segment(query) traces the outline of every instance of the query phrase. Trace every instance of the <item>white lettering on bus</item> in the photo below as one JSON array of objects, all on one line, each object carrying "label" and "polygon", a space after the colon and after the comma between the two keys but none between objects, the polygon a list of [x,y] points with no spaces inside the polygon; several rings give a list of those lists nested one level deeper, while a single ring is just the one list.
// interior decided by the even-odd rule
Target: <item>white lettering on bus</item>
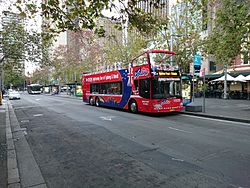
[{"label": "white lettering on bus", "polygon": [[86,82],[90,82],[101,81],[105,81],[109,80],[118,79],[119,78],[119,74],[111,74],[113,75],[102,76],[90,78],[86,78]]}]

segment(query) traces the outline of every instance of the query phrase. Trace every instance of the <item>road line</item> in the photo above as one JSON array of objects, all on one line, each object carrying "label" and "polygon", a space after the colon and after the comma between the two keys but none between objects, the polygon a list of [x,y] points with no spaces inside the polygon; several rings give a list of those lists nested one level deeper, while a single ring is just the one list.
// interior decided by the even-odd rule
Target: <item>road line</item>
[{"label": "road line", "polygon": [[226,120],[218,119],[216,119],[205,117],[196,116],[184,114],[180,114],[181,116],[185,116],[199,119],[209,120],[221,122],[228,123],[237,124],[237,125],[241,124],[242,125],[246,125],[250,127],[250,124],[248,123],[239,122]]},{"label": "road line", "polygon": [[37,117],[43,116],[43,114],[35,114],[32,116]]},{"label": "road line", "polygon": [[111,119],[116,117],[114,116],[109,116],[105,117],[101,116],[102,117],[98,117],[102,119],[102,120],[111,121],[113,120]]},{"label": "road line", "polygon": [[192,132],[187,131],[175,128],[171,127],[168,127],[169,129],[181,132],[192,134]]},{"label": "road line", "polygon": [[172,160],[182,162],[184,162],[184,160],[176,158],[172,158]]}]

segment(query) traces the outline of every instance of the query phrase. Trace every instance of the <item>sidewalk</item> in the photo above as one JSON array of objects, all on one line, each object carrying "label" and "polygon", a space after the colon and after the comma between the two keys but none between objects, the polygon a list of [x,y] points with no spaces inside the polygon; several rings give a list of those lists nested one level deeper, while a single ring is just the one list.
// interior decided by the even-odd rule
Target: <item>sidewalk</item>
[{"label": "sidewalk", "polygon": [[[185,107],[184,109],[181,113],[199,116],[226,120],[250,123],[250,100],[240,100],[228,99],[228,100],[213,98],[206,98],[205,101],[205,113],[203,112],[191,112],[185,111]],[[66,93],[59,93],[61,94],[55,96],[61,97],[65,97],[75,99],[82,100],[82,98],[71,95],[67,95]],[[203,98],[195,98],[195,103],[198,105],[202,106],[203,104]]]},{"label": "sidewalk", "polygon": [[[194,115],[199,116],[221,119],[233,121],[237,121],[241,122],[250,123],[250,100],[236,100],[228,99],[228,100],[212,98],[206,98],[205,101],[205,112],[188,112],[184,110],[183,109],[182,113]],[[195,104],[197,104],[201,106],[203,105],[203,98],[195,98],[194,100]]]},{"label": "sidewalk", "polygon": [[6,114],[5,105],[6,107],[5,101],[3,101],[3,105],[0,105],[0,187],[2,188],[6,188],[7,186],[7,153],[6,136]]},{"label": "sidewalk", "polygon": [[19,188],[24,187],[43,188],[47,188],[47,187],[41,173],[40,169],[37,164],[25,136],[25,128],[21,128],[16,116],[13,108],[10,102],[5,100],[3,106],[0,106],[0,113],[4,112],[5,117],[3,119],[3,127],[0,126],[0,131],[1,133],[5,126],[5,133],[4,142],[1,138],[0,143],[5,143],[5,148],[4,163],[0,164],[1,169],[0,174],[0,187],[7,188]]}]

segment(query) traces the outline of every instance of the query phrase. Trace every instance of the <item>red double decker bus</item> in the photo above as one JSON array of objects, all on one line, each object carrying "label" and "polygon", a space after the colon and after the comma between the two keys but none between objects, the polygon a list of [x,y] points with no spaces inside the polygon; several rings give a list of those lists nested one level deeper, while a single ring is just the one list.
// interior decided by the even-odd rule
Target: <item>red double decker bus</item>
[{"label": "red double decker bus", "polygon": [[174,52],[165,50],[148,50],[143,53],[132,60],[129,68],[98,73],[83,74],[82,81],[83,101],[96,106],[105,106],[123,109],[127,109],[134,113],[139,112],[137,111],[154,113],[165,112],[181,111],[183,108],[181,94],[181,78],[178,65],[174,63],[173,58],[175,54]]}]

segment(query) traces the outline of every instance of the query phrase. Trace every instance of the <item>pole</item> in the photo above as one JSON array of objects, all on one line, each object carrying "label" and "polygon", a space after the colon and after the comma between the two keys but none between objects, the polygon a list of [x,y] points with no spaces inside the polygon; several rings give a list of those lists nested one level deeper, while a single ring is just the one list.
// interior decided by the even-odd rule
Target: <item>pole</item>
[{"label": "pole", "polygon": [[3,73],[4,75],[3,70],[3,61],[5,57],[3,54],[2,57],[0,59],[0,80],[1,78],[0,83],[0,105],[2,105],[2,96],[3,98],[2,94],[3,86],[4,80],[3,82],[4,78],[4,77]]},{"label": "pole", "polygon": [[203,110],[202,110],[204,114],[205,112],[205,67],[203,70]]},{"label": "pole", "polygon": [[194,77],[195,73],[194,75],[195,70],[193,65],[193,72],[192,85],[192,102],[194,102]]},{"label": "pole", "polygon": [[[173,51],[173,38],[172,27],[170,27],[170,51]],[[170,67],[172,71],[173,65],[173,55],[171,55],[170,58]]]},{"label": "pole", "polygon": [[76,76],[76,72],[74,72],[75,78],[75,87],[74,94],[76,97],[76,89],[77,83]]},{"label": "pole", "polygon": [[[125,11],[123,14],[122,12],[122,18],[121,22],[122,28],[122,36],[123,34],[122,38],[123,44],[125,46],[127,46],[128,42],[128,22],[129,20],[128,15]],[[127,8],[128,6],[128,0],[125,0],[124,2],[124,6],[126,6],[123,8]]]},{"label": "pole", "polygon": [[2,97],[3,99],[2,93],[2,89],[3,91],[2,86],[3,78],[2,73],[3,75],[3,69],[1,64],[0,63],[1,68],[0,66],[0,80],[1,78],[0,83],[0,105],[2,105]]},{"label": "pole", "polygon": [[224,77],[225,75],[224,84],[224,92],[223,99],[227,99],[227,67],[228,66],[224,65]]}]

